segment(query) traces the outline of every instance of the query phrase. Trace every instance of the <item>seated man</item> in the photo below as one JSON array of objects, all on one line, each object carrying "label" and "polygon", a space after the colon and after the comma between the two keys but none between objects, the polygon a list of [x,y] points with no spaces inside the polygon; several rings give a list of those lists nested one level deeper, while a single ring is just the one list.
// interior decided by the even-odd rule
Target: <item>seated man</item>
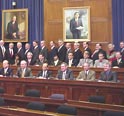
[{"label": "seated man", "polygon": [[38,78],[45,79],[50,79],[51,76],[52,78],[52,72],[48,70],[48,63],[43,63],[42,67],[42,71],[39,72],[37,76]]},{"label": "seated man", "polygon": [[110,81],[117,82],[117,73],[111,70],[111,64],[109,63],[105,63],[104,66],[104,70],[105,71],[101,72],[98,82],[105,81]]},{"label": "seated man", "polygon": [[39,54],[37,61],[36,59],[36,64],[34,65],[41,66],[44,64],[42,63],[47,63],[47,59],[45,58],[43,54]]},{"label": "seated man", "polygon": [[20,63],[20,67],[17,69],[17,73],[16,73],[19,78],[24,78],[29,77],[29,78],[34,76],[32,76],[32,72],[31,69],[27,67],[27,62],[24,60],[23,59]]},{"label": "seated man", "polygon": [[98,59],[96,60],[95,61],[94,67],[103,68],[105,63],[106,63],[110,62],[104,58],[104,54],[103,53],[99,53],[98,55]]},{"label": "seated man", "polygon": [[62,62],[62,60],[61,62],[56,54],[53,58],[53,61],[51,61],[50,65],[55,66],[60,66]]},{"label": "seated man", "polygon": [[33,55],[32,52],[28,52],[27,54],[26,61],[29,67],[29,65],[34,65],[35,63],[32,59]]},{"label": "seated man", "polygon": [[94,81],[95,79],[95,71],[91,70],[90,69],[90,65],[88,63],[84,63],[83,68],[85,69],[83,71],[79,72],[79,74],[77,78],[75,79],[78,80],[83,80]]},{"label": "seated man", "polygon": [[89,52],[87,51],[86,50],[83,54],[83,58],[81,59],[80,60],[77,66],[78,67],[83,67],[84,63],[86,62],[91,66],[89,67],[93,67],[93,60],[89,58],[90,56],[89,57]]},{"label": "seated man", "polygon": [[0,70],[0,76],[3,77],[12,77],[13,75],[13,71],[10,67],[9,69],[9,62],[6,60],[3,61],[3,66]]},{"label": "seated man", "polygon": [[112,67],[115,68],[124,68],[124,59],[122,57],[121,52],[116,52],[116,58],[113,62],[112,60]]},{"label": "seated man", "polygon": [[70,52],[69,54],[68,52],[68,57],[65,62],[67,63],[69,67],[76,66],[77,66],[77,63],[78,65],[76,58],[75,60],[72,52]]},{"label": "seated man", "polygon": [[57,79],[68,80],[73,80],[74,78],[72,70],[68,69],[68,67],[67,63],[64,62],[61,64],[61,68],[58,72],[56,77]]}]

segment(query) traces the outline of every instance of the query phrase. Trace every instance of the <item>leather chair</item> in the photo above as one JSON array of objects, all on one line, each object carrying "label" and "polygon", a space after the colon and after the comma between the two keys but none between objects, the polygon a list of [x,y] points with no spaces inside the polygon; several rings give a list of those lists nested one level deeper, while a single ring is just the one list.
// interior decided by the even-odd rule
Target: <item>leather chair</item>
[{"label": "leather chair", "polygon": [[74,107],[64,105],[60,105],[57,109],[57,113],[64,114],[66,114],[76,116],[77,114],[77,109]]},{"label": "leather chair", "polygon": [[44,111],[46,109],[45,104],[38,102],[29,102],[26,107],[28,109],[37,110]]},{"label": "leather chair", "polygon": [[105,97],[103,96],[90,96],[88,99],[89,102],[101,103],[105,103]]},{"label": "leather chair", "polygon": [[25,93],[25,96],[36,97],[40,97],[40,91],[39,90],[31,89],[29,91],[28,89]]},{"label": "leather chair", "polygon": [[48,98],[55,99],[64,100],[64,94],[53,94]]},{"label": "leather chair", "polygon": [[124,112],[120,112],[110,111],[106,111],[103,116],[124,116]]}]

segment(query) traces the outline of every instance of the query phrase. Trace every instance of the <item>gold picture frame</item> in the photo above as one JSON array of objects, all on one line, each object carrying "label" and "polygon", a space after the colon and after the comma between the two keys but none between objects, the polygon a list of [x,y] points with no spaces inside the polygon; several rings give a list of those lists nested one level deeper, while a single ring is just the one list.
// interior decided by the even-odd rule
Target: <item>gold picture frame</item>
[{"label": "gold picture frame", "polygon": [[28,9],[13,9],[9,10],[2,10],[2,40],[6,42],[28,42]]},{"label": "gold picture frame", "polygon": [[82,7],[67,7],[63,8],[63,37],[65,42],[69,42],[80,41],[78,42],[85,41],[91,41],[90,26],[90,6],[86,6]]}]

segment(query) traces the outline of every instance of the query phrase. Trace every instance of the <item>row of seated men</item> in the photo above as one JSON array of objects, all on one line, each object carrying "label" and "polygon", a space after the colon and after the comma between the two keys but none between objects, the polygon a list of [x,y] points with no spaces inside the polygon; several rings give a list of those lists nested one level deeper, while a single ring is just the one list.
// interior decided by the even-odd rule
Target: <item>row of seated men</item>
[{"label": "row of seated men", "polygon": [[[3,61],[3,66],[0,70],[0,76],[3,77],[10,77],[25,78],[29,78],[46,79],[53,79],[70,80],[76,80],[80,81],[85,80],[92,81],[96,81],[96,76],[95,71],[91,70],[90,67],[89,63],[84,63],[81,73],[80,71],[77,77],[74,77],[73,72],[73,70],[69,69],[67,63],[63,62],[63,64],[62,62],[59,70],[58,68],[58,74],[57,72],[56,77],[54,77],[52,76],[52,72],[50,71],[48,67],[48,63],[43,63],[42,68],[42,70],[36,75],[32,75],[32,71],[31,68],[29,68],[26,61],[24,60],[23,59],[20,63],[20,66],[18,68],[16,72],[16,75],[13,75],[13,71],[9,66],[9,62],[6,60]],[[109,62],[104,64],[103,72],[101,72],[100,76],[99,74],[99,79],[97,80],[98,82],[105,81],[117,82],[117,73],[111,70],[111,64]]]},{"label": "row of seated men", "polygon": [[[43,62],[47,62],[50,65],[59,65],[62,63],[60,62],[65,62],[70,66],[79,66],[83,63],[81,62],[86,62],[91,63],[91,66],[98,67],[103,67],[103,64],[107,62],[111,62],[112,63],[112,67],[124,67],[124,57],[123,59],[124,53],[124,42],[120,42],[120,46],[121,50],[120,51],[116,51],[114,50],[114,46],[112,43],[108,44],[108,51],[106,51],[102,49],[102,45],[99,43],[96,44],[95,49],[93,53],[92,52],[88,43],[89,42],[83,42],[83,49],[80,49],[80,43],[76,42],[73,45],[73,49],[71,43],[66,43],[66,46],[62,40],[58,40],[58,43],[56,47],[56,44],[52,41],[50,41],[50,51],[46,46],[45,41],[41,41],[39,46],[39,42],[34,40],[32,43],[33,46],[32,46],[28,43],[25,44],[25,48],[24,49],[21,42],[18,42],[16,46],[15,47],[13,43],[9,43],[9,47],[7,48],[5,47],[4,42],[2,39],[0,42],[0,62],[2,62],[4,60],[8,60],[11,65],[16,64],[14,65],[19,65],[21,60],[25,60],[27,61],[29,65],[42,65]],[[83,53],[81,52],[84,51]]]}]

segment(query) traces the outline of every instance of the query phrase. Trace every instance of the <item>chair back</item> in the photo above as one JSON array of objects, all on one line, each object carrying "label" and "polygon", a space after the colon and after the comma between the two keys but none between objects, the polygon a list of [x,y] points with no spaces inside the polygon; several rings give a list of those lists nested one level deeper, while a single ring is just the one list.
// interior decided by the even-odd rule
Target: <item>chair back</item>
[{"label": "chair back", "polygon": [[36,97],[40,97],[40,91],[39,90],[31,89],[29,91],[28,89],[25,93],[25,96]]},{"label": "chair back", "polygon": [[124,112],[116,112],[110,111],[106,111],[103,116],[124,116]]},{"label": "chair back", "polygon": [[53,94],[48,98],[55,99],[64,100],[64,94]]},{"label": "chair back", "polygon": [[77,109],[74,107],[72,107],[64,105],[60,105],[57,109],[57,113],[66,114],[72,115],[76,116],[77,114]]},{"label": "chair back", "polygon": [[1,94],[5,93],[5,91],[3,87],[0,87],[0,94]]},{"label": "chair back", "polygon": [[38,102],[30,102],[28,103],[26,108],[28,109],[37,110],[44,111],[46,109],[45,104]]},{"label": "chair back", "polygon": [[103,96],[90,96],[88,99],[89,102],[101,103],[105,103],[105,97]]},{"label": "chair back", "polygon": [[5,104],[4,98],[1,98],[0,96],[0,106],[4,106]]}]

